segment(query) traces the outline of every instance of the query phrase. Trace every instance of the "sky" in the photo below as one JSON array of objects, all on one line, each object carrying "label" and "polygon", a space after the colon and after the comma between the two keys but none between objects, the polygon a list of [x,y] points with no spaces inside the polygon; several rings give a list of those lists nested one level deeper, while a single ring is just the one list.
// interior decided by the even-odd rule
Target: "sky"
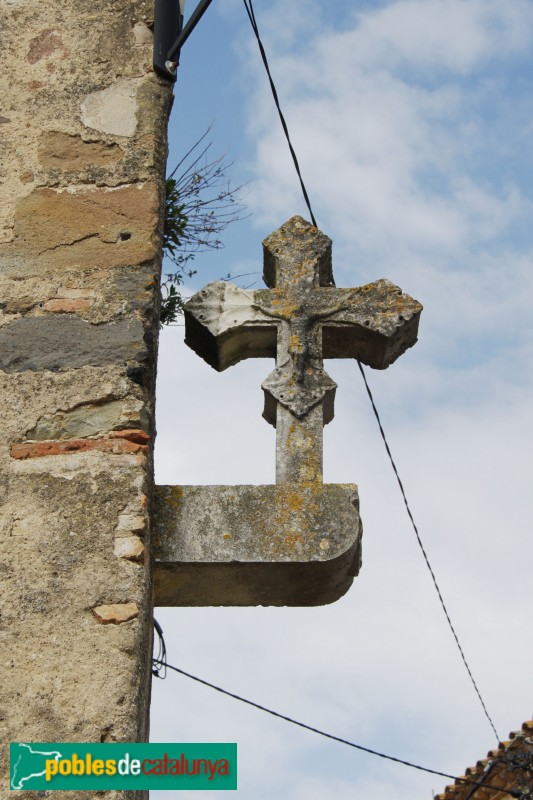
[{"label": "sky", "polygon": [[[533,120],[533,3],[529,0],[332,0],[255,0],[257,19],[318,224],[332,238],[335,284],[350,288],[385,276],[424,304],[417,344],[386,371],[366,371],[418,527],[470,666],[501,739],[533,716],[531,590],[533,492],[531,487],[533,246],[531,173]],[[338,385],[334,420],[325,430],[325,482],[358,484],[363,522],[363,568],[344,599],[318,608],[156,609],[172,664],[294,718],[360,744],[444,772],[460,775],[495,746],[495,739],[459,655],[413,533],[355,361],[328,361],[325,366]],[[309,219],[242,0],[215,0],[182,52],[170,129],[169,169],[211,124],[212,153],[227,153],[233,185],[246,183],[245,201],[251,216],[227,229],[224,249],[197,257],[187,294],[227,274],[258,273],[235,282],[261,287],[261,240],[296,213]],[[195,800],[228,796],[244,800],[368,800],[428,800],[450,781],[332,743],[171,673],[165,681],[154,679],[151,730],[152,741],[236,741],[239,749],[238,792],[193,792]],[[265,360],[244,361],[219,375],[183,344],[183,326],[165,328],[160,341],[157,411],[156,480],[159,484],[258,484],[274,482],[274,430],[262,418],[262,382],[273,366]],[[152,792],[153,800],[168,798],[170,793]]]}]

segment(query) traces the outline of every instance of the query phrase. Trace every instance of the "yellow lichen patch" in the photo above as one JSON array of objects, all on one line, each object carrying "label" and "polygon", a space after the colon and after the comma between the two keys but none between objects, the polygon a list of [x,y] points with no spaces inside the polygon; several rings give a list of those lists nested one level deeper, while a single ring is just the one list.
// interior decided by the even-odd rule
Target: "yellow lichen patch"
[{"label": "yellow lichen patch", "polygon": [[180,485],[171,487],[171,491],[167,493],[166,498],[166,503],[176,509],[180,506],[183,496],[183,489]]},{"label": "yellow lichen patch", "polygon": [[272,298],[270,301],[271,306],[276,310],[276,315],[283,319],[289,320],[296,315],[300,308],[300,305],[297,297],[286,288],[276,287],[270,291],[272,291]]},{"label": "yellow lichen patch", "polygon": [[313,433],[307,430],[303,424],[294,422],[289,427],[285,445],[289,457],[294,457],[297,453],[300,464],[299,473],[299,480],[305,483],[322,482],[322,468],[320,455],[316,448]]},{"label": "yellow lichen patch", "polygon": [[303,353],[303,345],[300,338],[297,334],[290,335],[289,348],[289,353]]},{"label": "yellow lichen patch", "polygon": [[305,513],[305,501],[298,484],[287,484],[279,487],[279,492],[270,522],[271,529],[277,532],[281,532],[287,528],[290,523],[292,527],[300,529],[303,527],[303,517]]},{"label": "yellow lichen patch", "polygon": [[292,512],[293,511],[300,512],[303,507],[303,498],[301,492],[291,491],[288,495],[288,505]]},{"label": "yellow lichen patch", "polygon": [[314,265],[314,260],[308,259],[302,259],[296,267],[291,273],[291,281],[290,281],[293,286],[297,286],[300,282],[300,279],[304,277],[308,274],[311,269],[312,272]]},{"label": "yellow lichen patch", "polygon": [[[164,522],[163,527],[168,530],[172,520],[175,519],[181,508],[183,497],[183,488],[180,486],[175,486],[171,487],[161,487],[157,490],[158,498],[158,505],[161,510],[161,517]],[[157,550],[161,545],[160,526],[156,526],[153,541]]]},{"label": "yellow lichen patch", "polygon": [[287,533],[284,539],[284,543],[289,550],[293,551],[298,543],[302,542],[302,535],[294,532],[289,532],[291,533]]}]

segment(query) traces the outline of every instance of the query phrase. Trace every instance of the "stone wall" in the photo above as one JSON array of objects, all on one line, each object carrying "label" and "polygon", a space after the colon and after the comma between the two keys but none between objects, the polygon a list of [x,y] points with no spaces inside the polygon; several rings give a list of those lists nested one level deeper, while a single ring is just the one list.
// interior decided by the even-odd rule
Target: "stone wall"
[{"label": "stone wall", "polygon": [[139,0],[2,0],[0,123],[0,505],[0,605],[0,734],[2,763],[1,790],[8,790],[7,742],[13,741],[133,741],[146,739],[150,688],[151,608],[150,508],[159,271],[163,177],[166,157],[166,124],[171,98],[171,87],[152,72],[151,1]]}]

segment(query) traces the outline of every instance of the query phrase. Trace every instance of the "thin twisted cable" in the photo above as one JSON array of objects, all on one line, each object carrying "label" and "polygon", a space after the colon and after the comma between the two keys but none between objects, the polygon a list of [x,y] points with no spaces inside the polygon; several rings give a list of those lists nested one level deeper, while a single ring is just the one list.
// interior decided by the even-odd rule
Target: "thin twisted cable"
[{"label": "thin twisted cable", "polygon": [[429,571],[441,605],[448,623],[473,686],[481,704],[484,712],[498,741],[500,741],[496,728],[483,700],[482,696],[475,680],[452,622],[435,575],[424,547],[416,524],[407,499],[405,491],[384,432],[379,414],[376,406],[361,363],[357,361],[379,428],[381,436],[394,472],[398,482],[405,506],[426,564]]},{"label": "thin twisted cable", "polygon": [[510,796],[519,800],[526,800],[526,794],[521,790],[503,790],[493,785],[464,777],[458,777],[451,774],[425,767],[421,765],[380,752],[327,732],[302,722],[250,700],[168,663],[162,662],[166,668],[220,693],[306,730],[363,752],[424,772],[449,779],[478,788],[489,788],[494,792]]},{"label": "thin twisted cable", "polygon": [[281,123],[289,148],[305,201],[311,217],[312,224],[317,227],[316,219],[313,212],[308,194],[304,183],[296,153],[292,144],[285,118],[281,109],[278,95],[270,70],[266,54],[260,36],[255,16],[252,0],[243,0],[251,25],[257,40],[262,59],[269,81],[274,100],[280,119]]}]

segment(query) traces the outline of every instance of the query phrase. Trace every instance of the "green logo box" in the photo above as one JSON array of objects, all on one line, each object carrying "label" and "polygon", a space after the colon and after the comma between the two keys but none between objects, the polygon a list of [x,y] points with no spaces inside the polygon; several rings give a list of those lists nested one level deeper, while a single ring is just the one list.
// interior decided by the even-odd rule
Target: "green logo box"
[{"label": "green logo box", "polygon": [[237,790],[237,743],[11,743],[10,748],[10,790],[136,790]]}]

